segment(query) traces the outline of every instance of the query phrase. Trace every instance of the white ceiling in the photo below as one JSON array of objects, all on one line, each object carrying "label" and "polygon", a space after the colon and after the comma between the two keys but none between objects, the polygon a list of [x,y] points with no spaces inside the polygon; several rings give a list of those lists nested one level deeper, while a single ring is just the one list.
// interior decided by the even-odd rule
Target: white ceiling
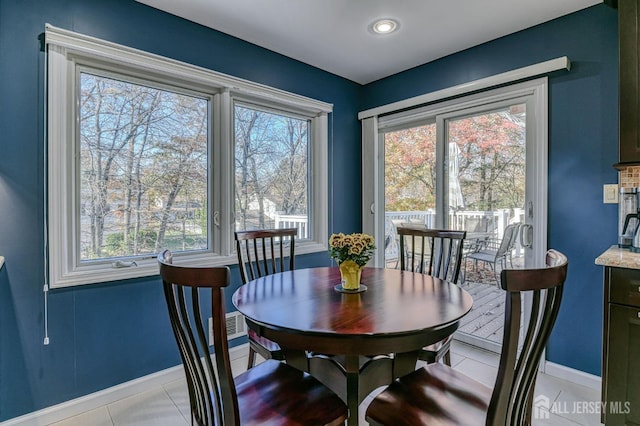
[{"label": "white ceiling", "polygon": [[[136,0],[148,5],[228,34],[362,84],[368,83],[413,67],[602,2],[601,0],[181,0]],[[389,35],[375,35],[370,29],[371,23],[380,18],[393,18],[399,22],[399,30]]]}]

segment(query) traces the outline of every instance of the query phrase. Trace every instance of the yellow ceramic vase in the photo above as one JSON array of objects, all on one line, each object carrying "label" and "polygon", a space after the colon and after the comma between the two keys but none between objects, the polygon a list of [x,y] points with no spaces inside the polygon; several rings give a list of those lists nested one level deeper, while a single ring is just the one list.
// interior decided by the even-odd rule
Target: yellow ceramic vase
[{"label": "yellow ceramic vase", "polygon": [[339,264],[339,268],[341,273],[342,283],[343,289],[348,290],[358,290],[360,286],[362,267],[355,262],[351,260],[347,260]]}]

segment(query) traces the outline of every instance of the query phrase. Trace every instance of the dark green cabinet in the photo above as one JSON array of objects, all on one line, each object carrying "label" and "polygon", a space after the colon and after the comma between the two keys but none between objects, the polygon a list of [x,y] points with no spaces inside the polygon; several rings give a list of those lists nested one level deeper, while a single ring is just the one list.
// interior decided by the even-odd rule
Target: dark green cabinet
[{"label": "dark green cabinet", "polygon": [[640,270],[605,267],[605,296],[603,369],[602,386],[604,407],[603,412],[603,420],[606,425],[640,425]]}]

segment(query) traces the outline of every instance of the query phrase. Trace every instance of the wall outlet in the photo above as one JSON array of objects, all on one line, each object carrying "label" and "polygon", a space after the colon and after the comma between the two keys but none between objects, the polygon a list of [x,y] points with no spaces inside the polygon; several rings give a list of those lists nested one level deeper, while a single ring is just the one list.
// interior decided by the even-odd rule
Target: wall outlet
[{"label": "wall outlet", "polygon": [[618,199],[618,185],[616,184],[604,184],[603,187],[603,203],[613,203],[615,204],[619,202]]}]

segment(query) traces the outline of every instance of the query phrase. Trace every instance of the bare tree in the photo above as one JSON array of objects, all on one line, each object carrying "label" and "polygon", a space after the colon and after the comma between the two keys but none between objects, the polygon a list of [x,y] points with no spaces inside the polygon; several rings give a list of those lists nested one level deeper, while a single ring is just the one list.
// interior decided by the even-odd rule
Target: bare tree
[{"label": "bare tree", "polygon": [[[135,87],[113,80],[108,82],[103,78],[86,75],[83,79],[83,111],[92,110],[93,114],[82,115],[81,132],[82,153],[85,157],[81,163],[86,167],[83,174],[84,182],[89,190],[90,198],[91,240],[90,252],[96,257],[101,257],[105,227],[105,220],[112,207],[109,202],[109,192],[112,188],[112,182],[115,177],[114,171],[122,151],[128,144],[132,144],[150,119],[153,110],[146,108],[140,108],[139,100],[148,94],[143,91],[135,92]],[[121,92],[128,92],[126,96],[122,96]]]},{"label": "bare tree", "polygon": [[[236,213],[239,213],[240,227],[245,230],[251,221],[259,228],[265,228],[265,199],[270,189],[270,176],[274,168],[274,163],[279,161],[276,138],[273,133],[278,131],[279,126],[275,125],[277,116],[271,113],[236,105],[235,112],[235,128],[236,200]],[[251,217],[250,205],[255,202],[258,207],[255,217]]]},{"label": "bare tree", "polygon": [[[181,196],[181,190],[188,184],[191,193],[203,199],[206,195],[207,179],[207,101],[191,96],[90,74],[81,74],[80,120],[81,154],[81,218],[83,235],[88,234],[83,258],[97,258],[108,256],[134,255],[156,249],[163,241],[172,219],[171,207]],[[105,237],[114,244],[105,254]],[[158,205],[162,206],[159,218],[155,211]],[[181,200],[188,206],[191,200]],[[186,237],[182,232],[183,245]],[[148,242],[155,235],[153,243]]]},{"label": "bare tree", "polygon": [[235,112],[236,210],[238,225],[242,230],[251,227],[266,227],[271,214],[307,214],[308,170],[308,140],[309,124],[306,120],[236,104]]},{"label": "bare tree", "polygon": [[288,118],[284,121],[286,126],[280,138],[281,160],[272,178],[272,192],[281,212],[285,214],[307,214],[308,172],[307,168],[308,160],[308,122],[298,119]]},{"label": "bare tree", "polygon": [[[173,134],[178,134],[177,129],[182,129],[179,135],[170,140],[163,138],[157,142],[157,146],[162,148],[162,154],[156,157],[159,161],[155,169],[161,173],[160,186],[165,194],[156,243],[156,249],[162,248],[169,223],[174,221],[172,210],[176,201],[184,188],[187,194],[198,194],[200,199],[206,197],[201,182],[206,181],[207,129],[207,116],[196,104],[182,101],[174,107],[181,110],[178,116],[185,117],[188,126],[169,126]],[[187,205],[192,201],[187,197],[181,201]],[[184,243],[184,231],[179,229],[183,236]]]}]

